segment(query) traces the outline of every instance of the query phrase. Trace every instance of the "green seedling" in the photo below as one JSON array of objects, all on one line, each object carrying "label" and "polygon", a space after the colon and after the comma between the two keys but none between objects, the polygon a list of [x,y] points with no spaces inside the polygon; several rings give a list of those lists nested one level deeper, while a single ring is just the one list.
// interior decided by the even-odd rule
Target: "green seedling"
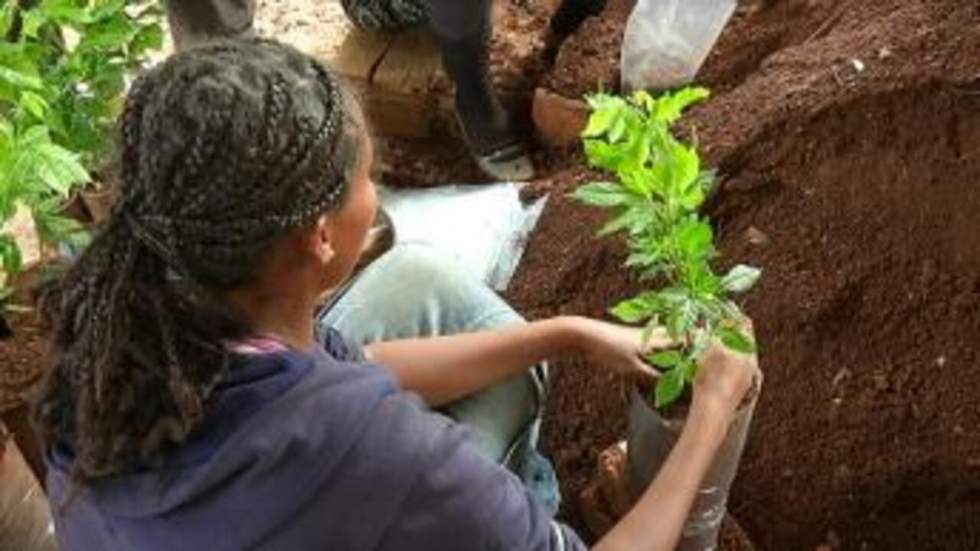
[{"label": "green seedling", "polygon": [[584,203],[610,210],[611,216],[598,235],[625,233],[629,254],[625,265],[658,286],[614,306],[610,313],[627,324],[645,324],[644,343],[656,327],[664,327],[679,347],[650,355],[646,360],[661,371],[652,399],[656,408],[665,408],[678,400],[696,375],[697,362],[715,338],[729,348],[744,353],[754,353],[757,345],[745,329],[746,317],[731,296],[751,290],[762,274],[759,269],[739,264],[724,275],[715,274],[709,262],[716,256],[713,228],[698,212],[715,185],[715,173],[703,167],[695,147],[680,141],[671,130],[687,107],[710,96],[707,89],[691,87],[655,98],[643,90],[624,97],[600,93],[587,98],[593,112],[583,135],[585,153],[591,165],[614,175],[613,181],[589,183],[578,188],[571,196]]},{"label": "green seedling", "polygon": [[[60,215],[62,205],[74,190],[92,180],[90,175],[106,157],[112,129],[130,74],[145,64],[149,51],[162,47],[163,35],[160,25],[160,6],[153,2],[118,0],[41,0],[34,2],[11,0],[0,5],[0,270],[9,276],[22,269],[22,253],[13,237],[3,229],[22,205],[30,210],[39,236],[48,245],[68,241],[75,245],[83,245],[86,237],[78,224]],[[0,305],[12,293],[0,283]]]}]

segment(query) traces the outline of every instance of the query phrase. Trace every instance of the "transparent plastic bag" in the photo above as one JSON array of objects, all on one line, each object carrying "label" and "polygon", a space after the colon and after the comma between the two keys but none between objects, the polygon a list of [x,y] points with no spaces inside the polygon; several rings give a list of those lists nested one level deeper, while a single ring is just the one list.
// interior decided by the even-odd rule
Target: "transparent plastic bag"
[{"label": "transparent plastic bag", "polygon": [[625,89],[635,90],[639,89],[658,90],[679,87],[692,81],[706,58],[735,9],[736,0],[638,0],[625,29],[621,55],[622,83]]}]

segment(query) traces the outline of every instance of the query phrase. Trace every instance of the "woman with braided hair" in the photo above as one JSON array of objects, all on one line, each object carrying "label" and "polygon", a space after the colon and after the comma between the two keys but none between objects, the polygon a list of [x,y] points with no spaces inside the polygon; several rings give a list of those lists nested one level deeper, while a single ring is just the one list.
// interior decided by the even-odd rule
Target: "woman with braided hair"
[{"label": "woman with braided hair", "polygon": [[[352,23],[362,29],[385,32],[428,26],[440,44],[445,69],[456,86],[456,107],[462,130],[474,159],[484,172],[501,181],[525,181],[533,177],[534,169],[523,144],[513,132],[508,115],[488,81],[488,43],[491,30],[490,17],[491,0],[340,0]],[[251,34],[257,0],[166,0],[168,15],[177,48],[183,49],[218,38],[242,37]],[[607,0],[563,0],[552,20],[549,41],[554,45],[572,32],[584,18],[600,12]]]},{"label": "woman with braided hair", "polygon": [[[375,212],[375,192],[369,176],[373,153],[358,108],[327,69],[286,45],[255,39],[216,43],[177,54],[138,79],[130,90],[121,120],[121,191],[111,216],[48,298],[56,321],[50,368],[35,406],[35,421],[46,444],[47,485],[62,550],[283,550],[552,550],[585,548],[575,534],[551,519],[555,488],[550,466],[535,450],[545,377],[543,360],[560,352],[581,353],[628,376],[651,376],[641,357],[639,331],[575,316],[526,323],[482,283],[423,246],[396,246],[322,303],[322,294],[349,278]],[[686,435],[650,492],[601,544],[610,549],[641,543],[644,549],[670,549],[735,408],[751,382],[755,366],[718,348],[702,366]]]}]

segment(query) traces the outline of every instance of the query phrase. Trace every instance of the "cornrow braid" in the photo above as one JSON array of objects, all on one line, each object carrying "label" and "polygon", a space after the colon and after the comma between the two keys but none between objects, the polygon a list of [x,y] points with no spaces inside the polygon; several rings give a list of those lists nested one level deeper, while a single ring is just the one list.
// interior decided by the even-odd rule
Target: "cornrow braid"
[{"label": "cornrow braid", "polygon": [[308,224],[342,204],[356,160],[359,130],[354,106],[328,69],[290,47],[271,41],[254,39],[215,44],[177,54],[136,80],[130,91],[120,123],[120,194],[110,219],[56,287],[58,300],[47,300],[56,310],[51,365],[35,409],[35,418],[48,444],[72,446],[75,480],[85,480],[122,472],[185,439],[204,417],[207,399],[228,369],[228,354],[221,343],[246,333],[238,317],[215,300],[216,293],[251,281],[262,257],[273,239]]}]

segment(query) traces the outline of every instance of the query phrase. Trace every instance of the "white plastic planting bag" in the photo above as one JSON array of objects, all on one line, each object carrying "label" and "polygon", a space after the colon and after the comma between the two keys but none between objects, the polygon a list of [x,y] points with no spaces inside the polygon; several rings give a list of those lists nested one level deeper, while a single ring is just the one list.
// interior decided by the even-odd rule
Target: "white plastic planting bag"
[{"label": "white plastic planting bag", "polygon": [[517,268],[528,239],[544,208],[546,197],[525,205],[520,198],[520,186],[509,182],[476,186],[444,186],[440,188],[392,190],[384,187],[379,191],[381,203],[392,221],[396,242],[423,242],[438,248],[452,256],[498,291],[506,290]]},{"label": "white plastic planting bag", "polygon": [[693,80],[735,8],[737,0],[639,0],[627,22],[622,46],[621,61],[622,85],[627,89],[661,90],[682,86]]}]

